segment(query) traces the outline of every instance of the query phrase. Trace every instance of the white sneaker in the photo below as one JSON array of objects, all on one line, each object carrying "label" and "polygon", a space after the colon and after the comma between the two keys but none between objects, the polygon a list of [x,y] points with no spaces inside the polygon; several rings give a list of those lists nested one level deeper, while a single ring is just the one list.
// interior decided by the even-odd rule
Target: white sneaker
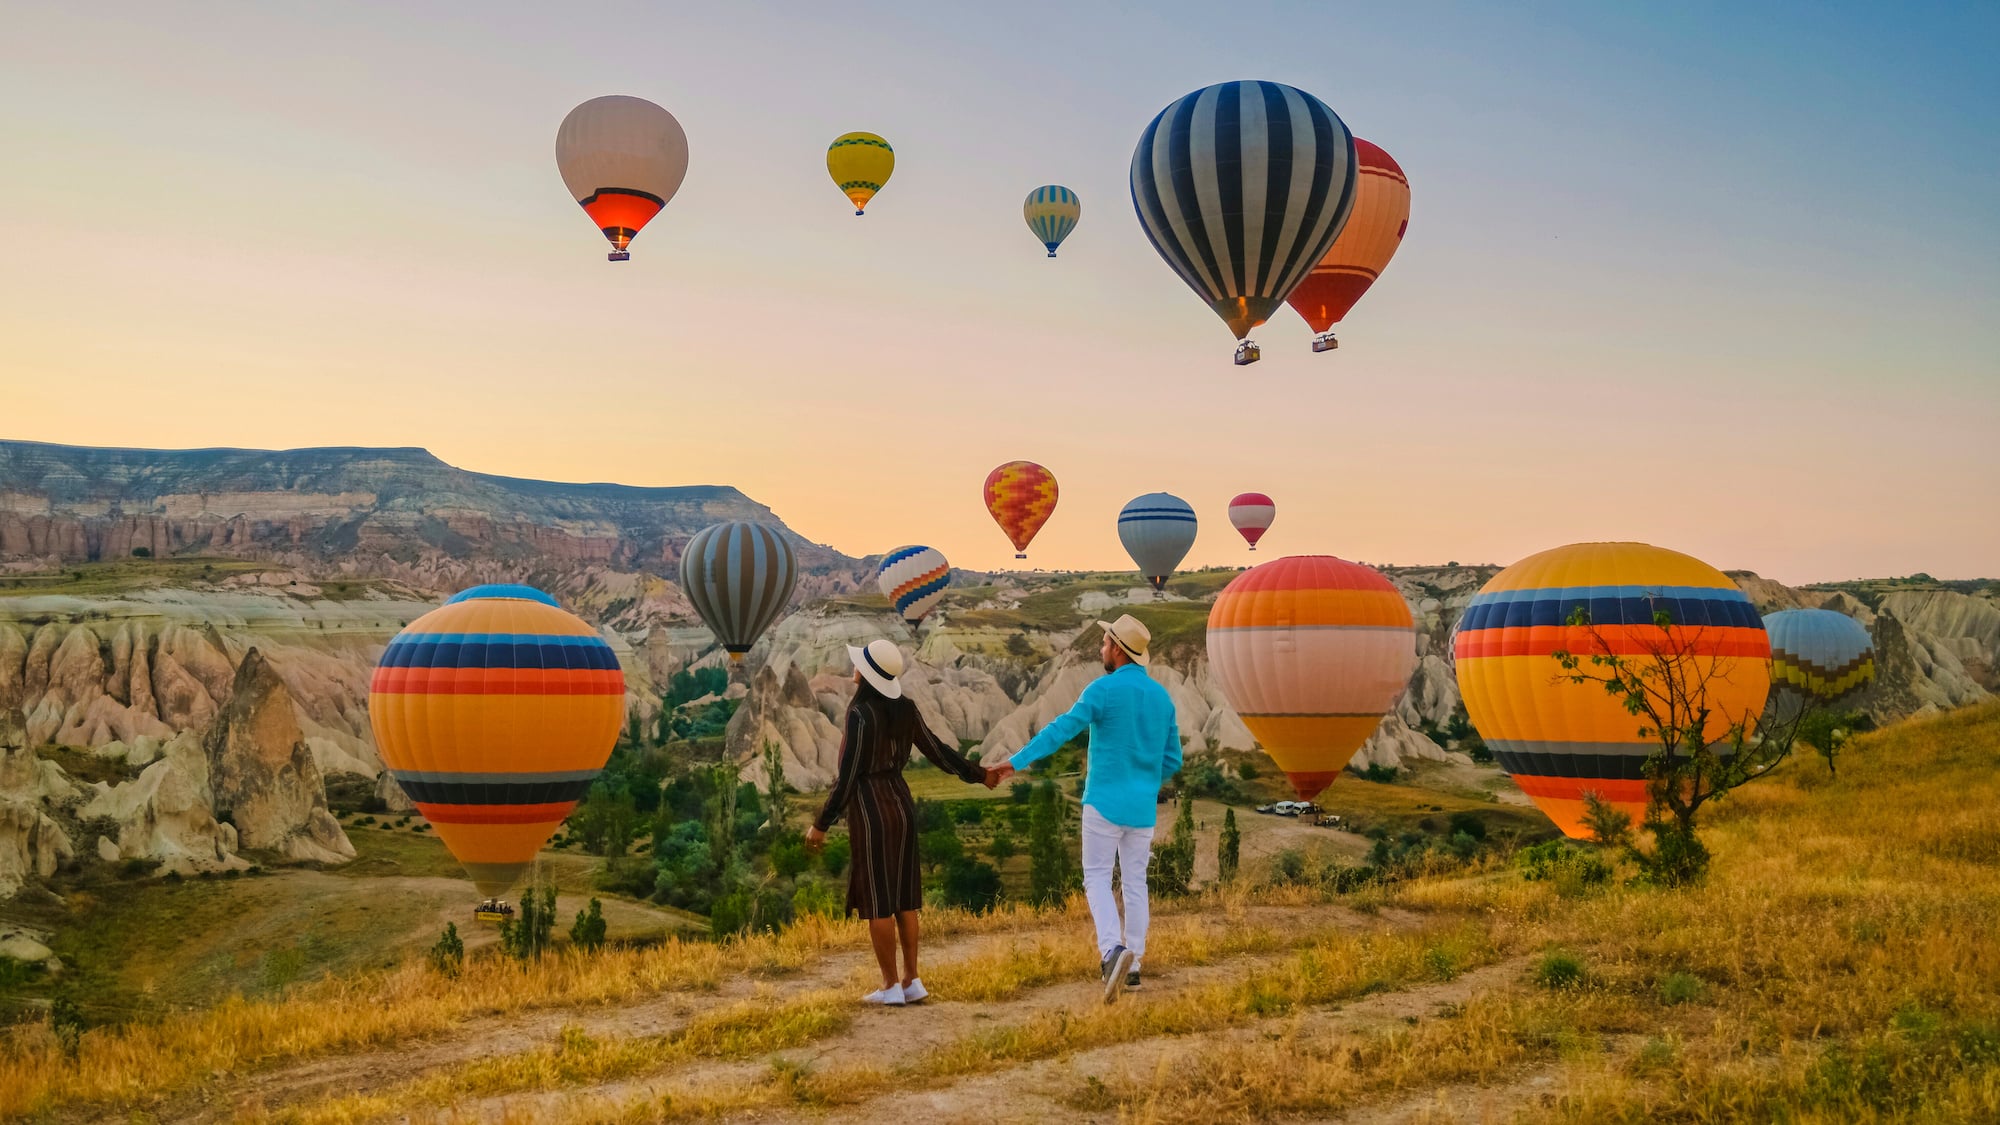
[{"label": "white sneaker", "polygon": [[906,1001],[904,989],[898,984],[866,994],[863,998],[863,1003],[887,1006],[903,1006]]},{"label": "white sneaker", "polygon": [[915,1003],[923,1001],[929,995],[920,978],[914,978],[907,984],[902,986],[904,1000],[908,1003]]}]

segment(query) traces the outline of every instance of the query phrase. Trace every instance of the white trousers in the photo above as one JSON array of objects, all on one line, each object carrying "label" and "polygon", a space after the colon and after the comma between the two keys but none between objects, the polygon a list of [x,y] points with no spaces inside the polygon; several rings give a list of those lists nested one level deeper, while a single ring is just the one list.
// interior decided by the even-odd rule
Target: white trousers
[{"label": "white trousers", "polygon": [[[1111,822],[1088,805],[1083,809],[1081,826],[1083,883],[1099,942],[1100,960],[1121,944],[1134,953],[1134,970],[1143,956],[1149,921],[1149,907],[1146,878],[1155,828],[1128,828]],[[1121,872],[1123,907],[1122,922],[1112,884],[1114,863]]]}]

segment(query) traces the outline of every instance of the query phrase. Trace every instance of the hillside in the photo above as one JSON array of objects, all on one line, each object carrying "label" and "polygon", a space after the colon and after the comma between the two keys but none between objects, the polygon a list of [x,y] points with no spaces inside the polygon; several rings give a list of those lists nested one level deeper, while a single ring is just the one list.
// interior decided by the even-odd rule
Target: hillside
[{"label": "hillside", "polygon": [[1989,797],[2000,758],[2000,704],[1860,736],[1833,780],[1812,760],[1794,760],[1717,808],[1709,838],[1717,862],[1706,886],[1674,892],[1590,879],[1584,866],[1534,880],[1500,854],[1481,853],[1461,867],[1436,853],[1385,882],[1343,891],[1337,871],[1273,873],[1162,906],[1144,989],[1109,1008],[1098,1002],[1082,905],[971,916],[942,910],[929,919],[931,1003],[904,1010],[861,1010],[867,954],[858,924],[807,919],[779,936],[554,955],[524,972],[478,955],[456,981],[412,963],[132,1027],[86,1031],[73,1062],[44,1031],[14,1040],[0,1069],[0,1115],[260,1120],[307,1122],[497,1118],[525,1122],[660,1122],[697,1114],[764,1120],[1034,1121],[1073,1116],[1165,1121],[1335,1117],[1365,1121],[1992,1120],[2000,1109],[2000,816]]}]

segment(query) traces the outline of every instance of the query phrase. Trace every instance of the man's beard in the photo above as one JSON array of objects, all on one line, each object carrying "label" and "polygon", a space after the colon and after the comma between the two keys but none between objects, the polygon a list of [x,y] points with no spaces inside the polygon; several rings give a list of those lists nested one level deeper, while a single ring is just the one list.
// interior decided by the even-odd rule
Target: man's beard
[{"label": "man's beard", "polygon": [[1116,671],[1118,667],[1118,663],[1112,658],[1107,657],[1102,662],[1103,669],[1107,673],[1111,673]]}]

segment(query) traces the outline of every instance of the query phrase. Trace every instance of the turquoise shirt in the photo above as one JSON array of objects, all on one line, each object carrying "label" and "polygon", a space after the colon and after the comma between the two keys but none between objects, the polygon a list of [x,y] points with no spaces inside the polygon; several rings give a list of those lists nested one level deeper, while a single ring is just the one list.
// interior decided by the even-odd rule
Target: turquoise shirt
[{"label": "turquoise shirt", "polygon": [[1024,769],[1053,753],[1087,727],[1090,732],[1087,773],[1082,802],[1116,825],[1132,828],[1155,827],[1157,796],[1165,779],[1180,769],[1183,755],[1174,706],[1168,692],[1136,664],[1128,664],[1088,685],[1073,708],[1050,723],[1010,759],[1016,769]]}]

